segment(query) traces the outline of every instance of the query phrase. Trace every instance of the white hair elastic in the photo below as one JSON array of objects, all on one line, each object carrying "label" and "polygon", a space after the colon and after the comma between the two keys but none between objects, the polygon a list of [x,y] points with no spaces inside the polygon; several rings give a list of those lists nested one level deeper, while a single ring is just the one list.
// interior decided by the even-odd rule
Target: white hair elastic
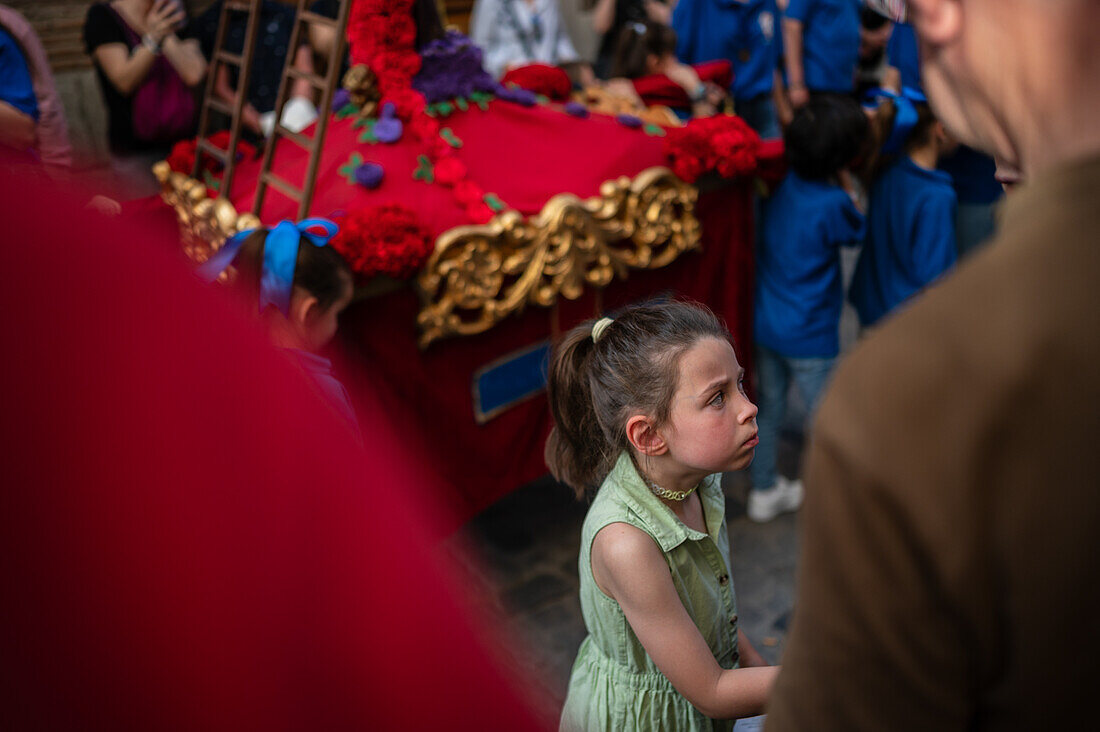
[{"label": "white hair elastic", "polygon": [[612,324],[613,320],[612,318],[604,317],[595,323],[592,328],[591,336],[594,343],[597,343],[608,327]]}]

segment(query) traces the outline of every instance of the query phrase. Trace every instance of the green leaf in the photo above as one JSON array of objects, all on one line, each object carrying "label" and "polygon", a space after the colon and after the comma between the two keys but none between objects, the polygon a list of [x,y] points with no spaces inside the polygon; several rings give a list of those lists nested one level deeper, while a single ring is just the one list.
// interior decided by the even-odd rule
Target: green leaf
[{"label": "green leaf", "polygon": [[448,127],[445,127],[440,130],[439,135],[445,142],[453,148],[461,148],[463,144],[462,140],[456,136],[452,129]]},{"label": "green leaf", "polygon": [[442,101],[436,105],[439,112],[441,116],[448,116],[454,112],[454,105],[450,102],[446,101]]},{"label": "green leaf", "polygon": [[505,210],[506,206],[494,193],[488,193],[483,196],[483,201],[495,214]]},{"label": "green leaf", "polygon": [[207,187],[215,191],[219,191],[221,181],[215,178],[209,170],[204,170],[204,181]]},{"label": "green leaf", "polygon": [[338,168],[338,174],[345,178],[349,184],[355,184],[355,172],[358,167],[362,165],[364,161],[361,155],[357,152],[353,152],[346,163]]},{"label": "green leaf", "polygon": [[427,183],[434,183],[434,167],[430,159],[425,155],[422,154],[417,157],[418,165],[413,174],[414,180],[421,180]]},{"label": "green leaf", "polygon": [[540,105],[545,105],[549,103],[549,98],[544,95],[536,95],[536,102]]},{"label": "green leaf", "polygon": [[336,112],[336,119],[344,119],[357,113],[359,108],[353,103],[349,103]]},{"label": "green leaf", "polygon": [[667,135],[666,131],[658,125],[651,123],[644,125],[644,131],[648,136],[663,137]]},{"label": "green leaf", "polygon": [[466,99],[461,97],[459,97],[454,100],[454,103],[458,109],[462,111],[466,111],[469,109],[469,105]]}]

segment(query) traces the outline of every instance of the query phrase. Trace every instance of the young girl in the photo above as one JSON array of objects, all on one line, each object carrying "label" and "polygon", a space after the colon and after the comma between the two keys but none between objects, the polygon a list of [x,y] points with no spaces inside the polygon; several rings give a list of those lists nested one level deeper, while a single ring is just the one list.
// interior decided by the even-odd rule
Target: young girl
[{"label": "young girl", "polygon": [[692,104],[691,112],[693,116],[711,116],[716,113],[725,96],[725,91],[710,82],[703,82],[692,67],[676,59],[677,33],[668,26],[653,22],[625,24],[619,36],[611,69],[612,80],[623,78],[631,80],[650,75],[663,74],[684,90]]},{"label": "young girl", "polygon": [[631,308],[614,320],[586,321],[569,332],[555,350],[549,373],[549,393],[555,424],[545,451],[553,475],[573,488],[579,497],[599,487],[584,524],[579,558],[581,607],[588,632],[573,667],[561,723],[565,730],[703,730],[732,728],[733,723],[716,721],[760,714],[778,669],[766,665],[738,628],[735,597],[728,564],[729,545],[719,473],[748,466],[757,442],[756,409],[742,390],[743,375],[726,332],[711,312],[697,305],[673,302]]},{"label": "young girl", "polygon": [[359,435],[359,426],[347,392],[332,373],[332,362],[317,354],[336,334],[338,317],[350,302],[353,292],[353,281],[347,262],[326,243],[338,231],[334,222],[315,218],[296,223],[282,221],[273,229],[259,229],[242,232],[231,238],[199,271],[201,278],[214,281],[232,264],[237,270],[231,284],[250,308],[259,304],[259,313],[274,343],[287,352],[314,381],[325,398]]}]

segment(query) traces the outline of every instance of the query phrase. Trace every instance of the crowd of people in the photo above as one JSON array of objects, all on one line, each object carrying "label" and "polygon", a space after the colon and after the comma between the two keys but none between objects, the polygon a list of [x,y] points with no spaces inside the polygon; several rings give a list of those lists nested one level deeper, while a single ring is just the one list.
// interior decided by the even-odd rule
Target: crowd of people
[{"label": "crowd of people", "polygon": [[[579,552],[580,602],[588,634],[578,652],[561,721],[567,730],[729,729],[733,719],[768,713],[768,730],[989,729],[1071,726],[1091,710],[1100,646],[1090,618],[1100,608],[1091,540],[1099,510],[1095,496],[1098,386],[1090,365],[1100,352],[1095,290],[1100,274],[1095,238],[1100,141],[1096,3],[1081,0],[910,0],[911,26],[857,0],[594,0],[586,6],[601,41],[591,64],[576,53],[556,0],[476,0],[470,30],[494,76],[534,63],[567,67],[579,87],[662,73],[688,94],[687,116],[719,114],[728,104],[764,138],[782,138],[788,173],[758,200],[753,343],[733,344],[724,326],[702,305],[675,301],[646,304],[578,324],[553,345],[547,390],[554,424],[546,446],[547,468],[589,504]],[[123,176],[141,178],[172,142],[195,133],[195,88],[213,72],[215,94],[229,101],[238,82],[231,69],[210,62],[222,1],[191,21],[177,0],[117,0],[90,6],[83,34],[108,110],[112,162]],[[229,281],[243,312],[260,318],[271,341],[291,356],[361,446],[360,426],[346,392],[322,354],[353,294],[351,271],[329,245],[334,224],[318,219],[237,234],[201,270],[204,279]],[[749,518],[764,522],[805,504],[798,607],[783,668],[767,665],[738,624],[720,474],[736,469],[750,473]],[[66,165],[65,126],[41,48],[15,13],[0,5],[0,145],[31,161]],[[291,49],[292,10],[267,0],[243,115],[244,128],[258,139],[271,134],[281,71],[286,61],[307,72],[334,40],[322,33]],[[778,475],[777,447],[792,387],[814,419],[805,479]],[[999,187],[989,153],[1029,186],[1009,202],[995,245],[974,252],[992,234]],[[311,90],[298,86],[279,121],[300,130],[318,116]],[[858,313],[862,342],[850,357],[841,356],[839,325],[845,301]],[[701,79],[692,65],[728,60],[734,80],[722,90]],[[847,293],[840,252],[843,247],[860,248]],[[243,18],[228,28],[229,51],[244,48]],[[748,384],[736,349],[752,352],[755,384]],[[1026,49],[1017,59],[999,58],[1000,45]],[[1065,664],[1062,655],[1076,646],[1088,656]],[[320,1],[313,10],[332,15],[336,3]]]}]

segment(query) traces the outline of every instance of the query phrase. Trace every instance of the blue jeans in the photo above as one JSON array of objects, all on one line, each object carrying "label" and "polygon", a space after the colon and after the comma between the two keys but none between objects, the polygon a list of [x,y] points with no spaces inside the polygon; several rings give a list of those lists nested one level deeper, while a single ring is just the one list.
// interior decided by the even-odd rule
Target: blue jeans
[{"label": "blue jeans", "polygon": [[734,104],[736,113],[753,129],[764,139],[780,138],[782,134],[773,98],[771,92],[748,99],[737,99]]},{"label": "blue jeans", "polygon": [[957,252],[960,259],[976,250],[995,234],[995,218],[994,214],[995,204],[968,204],[960,203],[957,208],[956,221],[956,234]]},{"label": "blue jeans", "polygon": [[786,412],[788,391],[793,381],[806,405],[808,414],[812,416],[828,382],[836,358],[793,358],[784,356],[758,344],[756,350],[757,397],[759,442],[750,469],[750,474],[754,489],[768,489],[777,483],[777,462],[779,435]]}]

